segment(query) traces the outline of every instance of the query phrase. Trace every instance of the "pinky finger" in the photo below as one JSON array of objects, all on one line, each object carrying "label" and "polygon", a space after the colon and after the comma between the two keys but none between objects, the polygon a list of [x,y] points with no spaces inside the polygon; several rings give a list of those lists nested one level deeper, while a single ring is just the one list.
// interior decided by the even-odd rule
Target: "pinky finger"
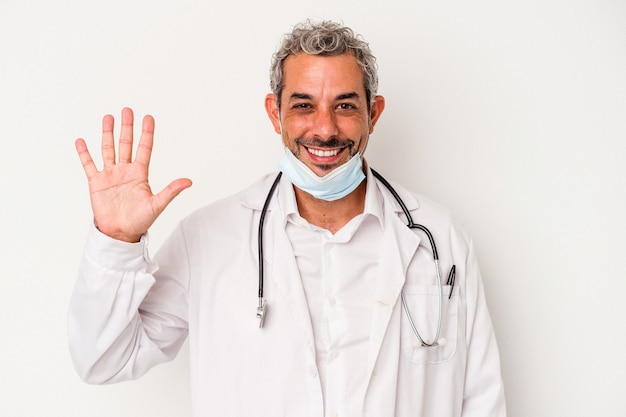
[{"label": "pinky finger", "polygon": [[75,147],[84,170],[88,178],[90,178],[98,172],[98,171],[89,152],[86,144],[84,139],[80,138],[75,141]]}]

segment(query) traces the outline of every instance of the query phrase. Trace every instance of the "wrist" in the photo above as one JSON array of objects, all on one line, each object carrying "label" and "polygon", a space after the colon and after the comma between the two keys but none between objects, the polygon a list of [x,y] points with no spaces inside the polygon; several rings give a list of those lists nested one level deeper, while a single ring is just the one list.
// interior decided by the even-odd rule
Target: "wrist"
[{"label": "wrist", "polygon": [[124,233],[119,230],[114,230],[100,227],[94,219],[94,225],[98,231],[107,236],[115,240],[116,240],[128,243],[139,243],[144,233],[138,234],[132,234]]}]

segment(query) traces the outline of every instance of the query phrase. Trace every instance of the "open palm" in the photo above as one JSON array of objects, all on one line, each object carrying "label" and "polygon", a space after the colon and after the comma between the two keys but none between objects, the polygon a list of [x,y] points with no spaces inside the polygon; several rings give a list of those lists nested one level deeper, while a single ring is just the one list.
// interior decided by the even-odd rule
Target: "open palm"
[{"label": "open palm", "polygon": [[88,179],[92,209],[97,227],[103,233],[113,238],[128,242],[137,242],[171,201],[183,190],[192,185],[189,179],[181,178],[173,181],[158,194],[153,194],[148,179],[149,164],[152,151],[154,130],[154,119],[150,116],[145,116],[142,125],[142,131],[134,162],[132,158],[133,144],[133,111],[126,107],[122,111],[122,125],[119,140],[117,159],[113,132],[114,118],[110,115],[104,116],[102,124],[102,147],[103,169],[98,171],[88,150],[83,138],[76,139],[76,149]]}]

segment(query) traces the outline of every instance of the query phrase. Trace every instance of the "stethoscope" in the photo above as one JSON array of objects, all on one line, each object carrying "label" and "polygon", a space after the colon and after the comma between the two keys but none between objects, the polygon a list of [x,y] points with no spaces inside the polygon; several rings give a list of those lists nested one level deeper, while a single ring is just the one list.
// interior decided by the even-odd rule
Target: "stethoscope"
[{"label": "stethoscope", "polygon": [[[446,338],[440,338],[443,316],[443,288],[441,272],[439,264],[439,258],[435,242],[432,234],[426,226],[414,223],[412,218],[404,202],[396,191],[386,179],[373,169],[371,169],[372,174],[388,189],[400,206],[407,220],[407,226],[411,229],[418,229],[425,233],[428,238],[432,251],[437,279],[438,293],[439,298],[437,328],[436,334],[432,342],[426,342],[417,329],[414,322],[403,292],[401,294],[402,305],[411,327],[421,346],[428,347],[443,346],[446,342]],[[279,172],[274,181],[268,193],[260,215],[258,233],[258,268],[259,274],[258,297],[258,305],[256,315],[259,320],[259,328],[262,328],[265,320],[267,309],[267,303],[263,296],[264,273],[263,270],[263,227],[266,213],[270,202],[283,173]],[[454,285],[455,273],[455,266],[453,266],[448,277],[448,284]]]}]

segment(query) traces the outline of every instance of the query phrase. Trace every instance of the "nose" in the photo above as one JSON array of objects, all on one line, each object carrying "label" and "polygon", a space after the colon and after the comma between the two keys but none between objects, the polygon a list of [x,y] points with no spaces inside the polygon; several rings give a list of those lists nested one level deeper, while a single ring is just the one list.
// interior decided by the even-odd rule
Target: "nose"
[{"label": "nose", "polygon": [[336,115],[334,113],[331,108],[318,108],[313,119],[312,133],[316,136],[323,140],[327,140],[334,137],[338,136],[338,128]]}]

